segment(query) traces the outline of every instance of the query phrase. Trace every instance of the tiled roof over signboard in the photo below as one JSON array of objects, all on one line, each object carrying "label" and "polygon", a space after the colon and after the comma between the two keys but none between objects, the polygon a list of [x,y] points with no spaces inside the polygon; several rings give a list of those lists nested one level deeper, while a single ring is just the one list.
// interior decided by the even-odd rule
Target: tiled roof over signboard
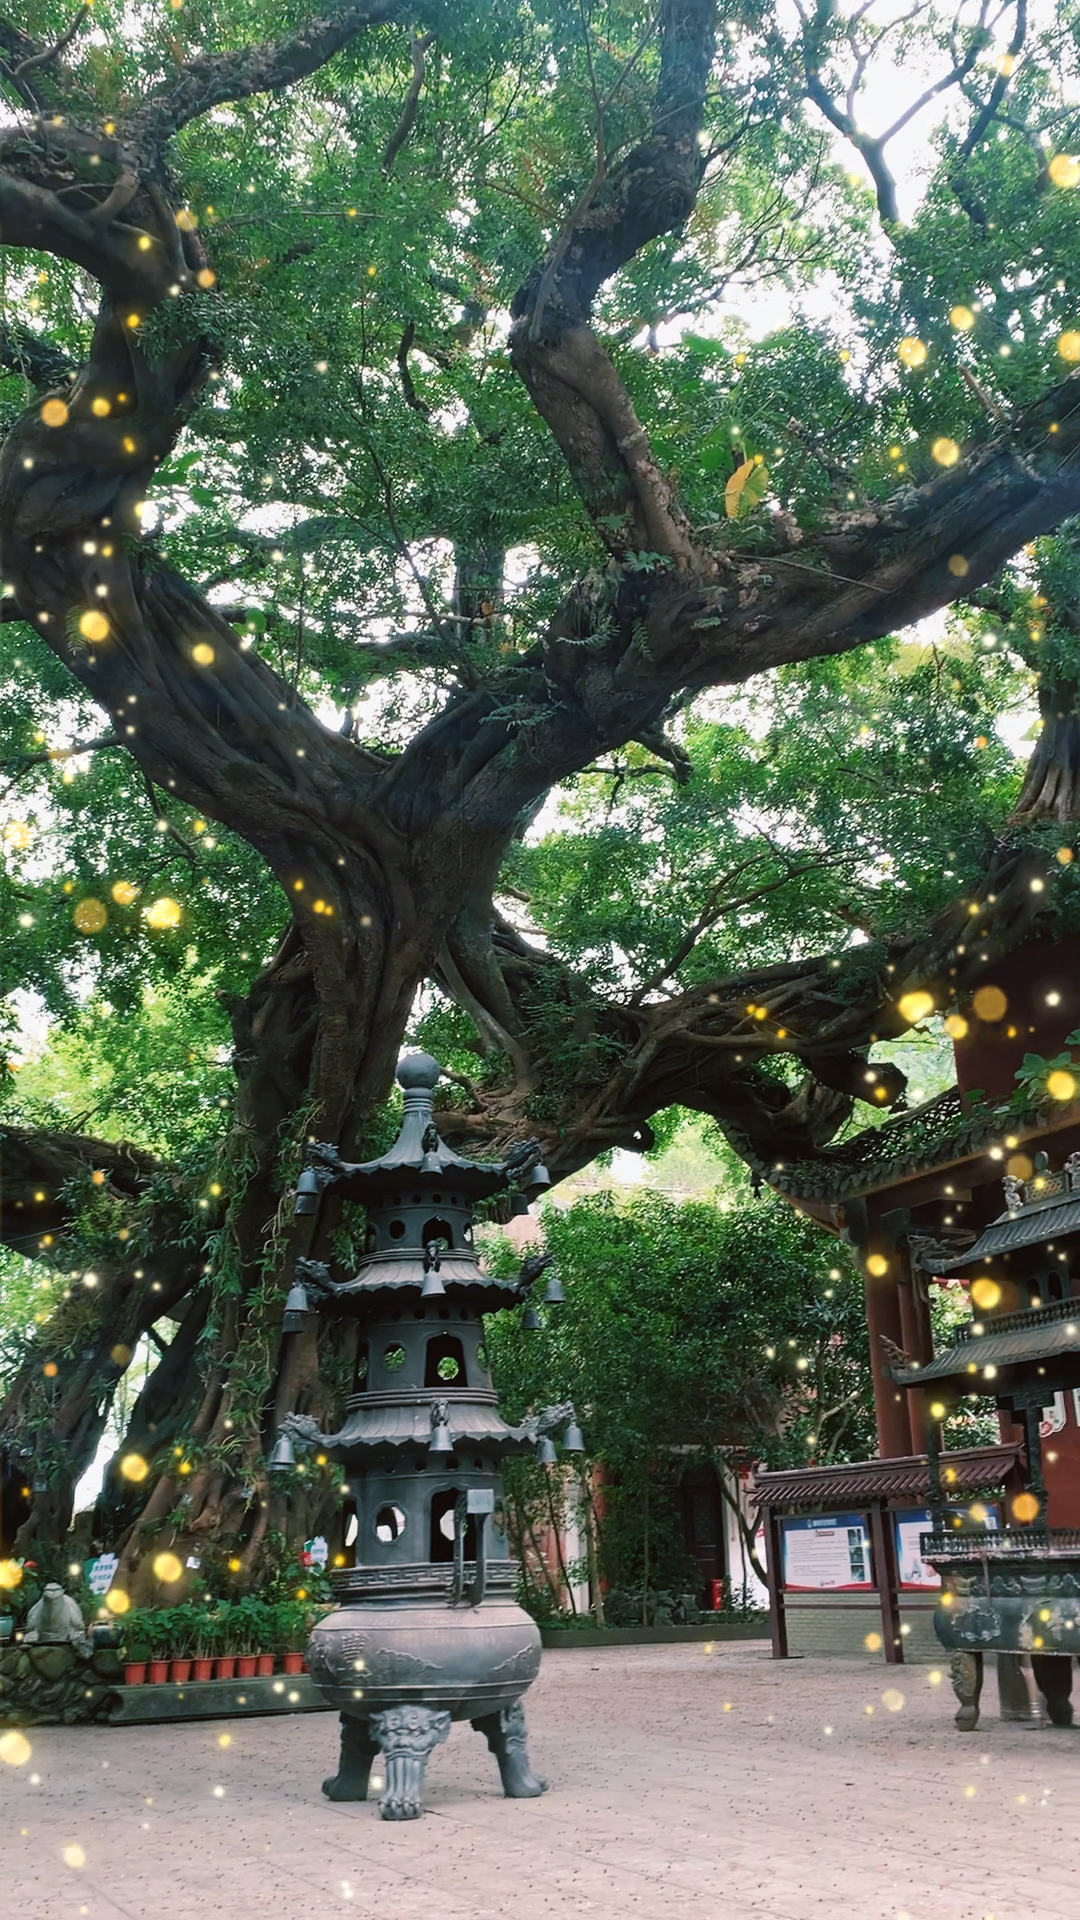
[{"label": "tiled roof over signboard", "polygon": [[[932,1498],[927,1456],[921,1455],[812,1468],[772,1471],[754,1475],[749,1492],[760,1505],[822,1511],[853,1502],[857,1506],[869,1500],[884,1500],[894,1505],[903,1500],[925,1505]],[[1022,1449],[1016,1443],[945,1452],[941,1457],[942,1482],[950,1496],[967,1497],[1001,1488],[1008,1473],[1016,1466]]]}]

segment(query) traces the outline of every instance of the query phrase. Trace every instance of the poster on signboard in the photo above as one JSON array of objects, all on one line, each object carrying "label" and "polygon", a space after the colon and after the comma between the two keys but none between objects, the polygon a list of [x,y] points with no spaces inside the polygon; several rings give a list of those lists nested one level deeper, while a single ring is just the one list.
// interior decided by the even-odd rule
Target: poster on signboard
[{"label": "poster on signboard", "polygon": [[[893,1513],[898,1583],[902,1590],[937,1590],[941,1584],[939,1576],[921,1556],[920,1539],[922,1534],[932,1529],[933,1519],[929,1509],[916,1509]],[[990,1530],[999,1526],[999,1511],[995,1505],[977,1505],[975,1510],[952,1507],[946,1510],[949,1520],[974,1518]]]},{"label": "poster on signboard", "polygon": [[928,1508],[893,1514],[896,1549],[898,1583],[901,1588],[912,1590],[937,1590],[941,1584],[940,1578],[932,1566],[922,1559],[920,1547],[921,1534],[932,1530],[932,1516]]},{"label": "poster on signboard", "polygon": [[864,1515],[855,1514],[784,1519],[782,1523],[784,1582],[785,1588],[794,1591],[860,1591],[872,1588],[870,1544]]}]

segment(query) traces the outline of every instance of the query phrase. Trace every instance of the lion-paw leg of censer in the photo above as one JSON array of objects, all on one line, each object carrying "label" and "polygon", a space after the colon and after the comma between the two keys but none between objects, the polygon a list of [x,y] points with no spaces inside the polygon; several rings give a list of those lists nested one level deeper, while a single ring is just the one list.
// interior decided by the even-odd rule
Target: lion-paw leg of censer
[{"label": "lion-paw leg of censer", "polygon": [[967,1651],[958,1651],[953,1654],[950,1669],[952,1687],[959,1703],[954,1722],[960,1731],[968,1732],[976,1729],[979,1719],[979,1703],[983,1679],[983,1654]]},{"label": "lion-paw leg of censer", "polygon": [[379,1749],[369,1730],[367,1721],[341,1714],[341,1748],[338,1773],[322,1782],[322,1792],[332,1801],[364,1801],[367,1797],[369,1777],[373,1761]]},{"label": "lion-paw leg of censer", "polygon": [[501,1711],[472,1721],[473,1727],[484,1735],[497,1761],[506,1797],[521,1798],[537,1797],[547,1790],[548,1780],[530,1770],[527,1747],[527,1732],[523,1707],[517,1703]]},{"label": "lion-paw leg of censer", "polygon": [[372,1735],[382,1753],[385,1767],[385,1788],[379,1802],[383,1819],[402,1820],[418,1818],[422,1811],[422,1791],[427,1762],[434,1747],[447,1739],[450,1728],[450,1713],[419,1705],[389,1709],[372,1715],[369,1724]]}]

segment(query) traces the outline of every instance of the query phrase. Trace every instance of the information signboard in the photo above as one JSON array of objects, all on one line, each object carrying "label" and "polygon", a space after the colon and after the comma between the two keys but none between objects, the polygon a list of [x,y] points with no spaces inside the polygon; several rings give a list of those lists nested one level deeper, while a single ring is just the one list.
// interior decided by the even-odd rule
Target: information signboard
[{"label": "information signboard", "polygon": [[829,1515],[782,1519],[784,1587],[791,1591],[872,1591],[870,1543],[864,1514]]},{"label": "information signboard", "polygon": [[[942,1582],[933,1567],[923,1560],[920,1548],[920,1535],[932,1530],[933,1522],[930,1509],[913,1509],[892,1514],[896,1546],[898,1585],[903,1590],[937,1590]],[[985,1506],[984,1526],[992,1530],[999,1526],[999,1515],[996,1506]],[[970,1509],[951,1508],[946,1511],[949,1517],[970,1517]]]}]

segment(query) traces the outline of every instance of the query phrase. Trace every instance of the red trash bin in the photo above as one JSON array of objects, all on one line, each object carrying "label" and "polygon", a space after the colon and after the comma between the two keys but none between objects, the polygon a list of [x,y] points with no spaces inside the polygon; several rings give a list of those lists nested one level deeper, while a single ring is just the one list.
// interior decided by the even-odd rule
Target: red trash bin
[{"label": "red trash bin", "polygon": [[713,1579],[709,1581],[710,1608],[714,1611],[721,1611],[723,1606],[723,1579]]}]

